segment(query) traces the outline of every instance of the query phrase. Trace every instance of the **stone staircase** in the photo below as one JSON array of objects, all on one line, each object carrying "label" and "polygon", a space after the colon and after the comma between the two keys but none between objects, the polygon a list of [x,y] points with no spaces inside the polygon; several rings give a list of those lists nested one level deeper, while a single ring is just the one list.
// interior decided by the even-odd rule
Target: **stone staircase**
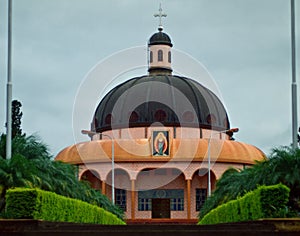
[{"label": "stone staircase", "polygon": [[174,236],[182,236],[186,235],[191,236],[208,235],[212,235],[216,236],[221,235],[240,235],[244,236],[251,235],[300,235],[300,219],[280,219],[276,220],[263,220],[248,222],[200,226],[196,225],[182,224],[141,224],[118,226],[101,225],[52,222],[33,220],[0,220],[0,236],[27,236],[29,235],[36,236],[40,235],[45,236],[95,236],[121,236],[125,235],[136,236],[156,236],[161,235],[165,236],[169,235]]}]

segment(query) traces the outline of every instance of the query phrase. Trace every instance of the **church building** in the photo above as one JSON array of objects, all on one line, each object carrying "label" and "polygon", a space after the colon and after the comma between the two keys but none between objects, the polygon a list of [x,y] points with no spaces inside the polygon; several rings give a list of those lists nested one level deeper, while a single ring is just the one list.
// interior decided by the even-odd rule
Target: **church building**
[{"label": "church building", "polygon": [[[226,109],[216,94],[192,78],[175,75],[172,70],[172,42],[170,36],[164,32],[160,22],[158,31],[151,36],[148,42],[148,55],[149,63],[147,75],[131,78],[110,90],[99,103],[92,118],[91,130],[82,132],[90,136],[90,141],[75,144],[64,149],[56,156],[56,160],[72,164],[78,166],[78,179],[90,181],[92,187],[99,190],[116,204],[123,209],[127,222],[151,222],[155,221],[178,222],[196,222],[199,211],[206,199],[214,189],[216,182],[227,169],[231,167],[241,169],[249,167],[259,160],[265,159],[264,153],[254,146],[233,140],[233,133],[238,130],[231,128]],[[160,10],[159,17],[164,16]],[[99,88],[101,85],[101,78],[99,78]]]}]

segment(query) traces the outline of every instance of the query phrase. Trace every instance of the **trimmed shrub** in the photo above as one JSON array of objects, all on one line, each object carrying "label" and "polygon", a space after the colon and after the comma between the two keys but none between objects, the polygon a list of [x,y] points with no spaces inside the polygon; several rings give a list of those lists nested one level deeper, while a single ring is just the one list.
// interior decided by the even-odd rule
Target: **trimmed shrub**
[{"label": "trimmed shrub", "polygon": [[21,219],[37,219],[58,222],[65,222],[88,223],[112,225],[121,225],[126,223],[113,214],[97,206],[75,199],[68,198],[54,193],[36,189],[17,188],[15,189],[9,189],[6,194],[6,215],[8,218]]},{"label": "trimmed shrub", "polygon": [[253,191],[246,194],[242,197],[228,202],[219,206],[212,210],[201,219],[198,224],[214,224],[232,222],[236,222],[254,220],[262,218],[269,218],[284,217],[285,215],[286,205],[289,199],[289,195],[290,189],[281,183],[277,185],[269,186],[262,186]]}]

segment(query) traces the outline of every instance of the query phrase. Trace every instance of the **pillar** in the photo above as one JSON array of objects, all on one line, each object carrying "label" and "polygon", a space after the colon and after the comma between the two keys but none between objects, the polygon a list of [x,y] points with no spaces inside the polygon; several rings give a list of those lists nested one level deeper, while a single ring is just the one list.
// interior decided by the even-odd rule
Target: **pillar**
[{"label": "pillar", "polygon": [[191,180],[189,179],[185,180],[187,181],[187,219],[191,219]]},{"label": "pillar", "polygon": [[131,180],[131,219],[135,219],[135,194],[136,196],[135,187],[135,180]]},{"label": "pillar", "polygon": [[105,195],[106,191],[106,184],[104,180],[102,182],[101,190],[103,195]]}]

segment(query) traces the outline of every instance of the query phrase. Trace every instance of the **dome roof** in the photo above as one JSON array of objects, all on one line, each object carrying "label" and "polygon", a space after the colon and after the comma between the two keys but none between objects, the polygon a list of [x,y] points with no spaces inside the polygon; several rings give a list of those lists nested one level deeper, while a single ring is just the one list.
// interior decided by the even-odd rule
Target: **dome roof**
[{"label": "dome roof", "polygon": [[187,127],[204,128],[218,130],[226,130],[230,128],[228,117],[225,109],[222,103],[214,93],[197,82],[189,78],[171,75],[151,75],[133,78],[113,88],[102,100],[97,107],[92,123],[92,131],[101,132],[108,130],[132,127],[145,127],[162,125],[172,127]]},{"label": "dome roof", "polygon": [[159,44],[168,45],[172,47],[171,39],[170,38],[167,34],[162,32],[163,31],[159,29],[159,32],[158,32],[154,34],[150,37],[148,45],[157,45]]}]

